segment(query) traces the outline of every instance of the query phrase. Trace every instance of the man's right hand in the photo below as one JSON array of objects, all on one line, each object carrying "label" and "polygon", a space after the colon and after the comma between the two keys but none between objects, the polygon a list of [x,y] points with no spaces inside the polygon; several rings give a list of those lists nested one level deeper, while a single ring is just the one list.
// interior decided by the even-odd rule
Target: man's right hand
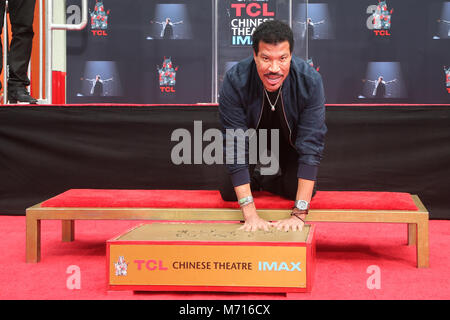
[{"label": "man's right hand", "polygon": [[260,229],[265,231],[269,231],[271,224],[267,221],[259,217],[256,210],[254,203],[251,203],[241,208],[243,209],[242,210],[245,221],[244,225],[239,228],[239,230],[250,231],[254,232]]}]

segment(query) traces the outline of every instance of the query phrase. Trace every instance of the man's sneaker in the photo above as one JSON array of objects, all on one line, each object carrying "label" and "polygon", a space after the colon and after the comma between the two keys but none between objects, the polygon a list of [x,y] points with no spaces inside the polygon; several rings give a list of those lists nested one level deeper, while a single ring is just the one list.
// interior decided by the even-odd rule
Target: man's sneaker
[{"label": "man's sneaker", "polygon": [[38,100],[30,96],[29,92],[24,88],[20,88],[13,90],[11,88],[8,92],[8,99],[11,104],[19,103],[23,103],[36,104]]}]

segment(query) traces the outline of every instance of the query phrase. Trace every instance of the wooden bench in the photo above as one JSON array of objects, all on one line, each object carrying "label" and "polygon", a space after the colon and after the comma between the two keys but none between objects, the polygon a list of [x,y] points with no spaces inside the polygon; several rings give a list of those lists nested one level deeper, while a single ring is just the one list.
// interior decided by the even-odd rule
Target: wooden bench
[{"label": "wooden bench", "polygon": [[[218,191],[200,190],[111,190],[89,189],[71,189],[48,200],[26,209],[26,261],[32,264],[40,261],[41,220],[62,220],[62,242],[74,241],[75,229],[75,220],[152,220],[239,221],[244,218],[236,202],[226,202],[222,200]],[[417,195],[405,193],[389,192],[318,191],[312,202],[307,221],[324,222],[389,223],[407,223],[408,244],[417,246],[417,268],[425,268],[429,266],[428,228],[429,214]],[[261,217],[267,220],[274,221],[289,217],[293,202],[266,192],[254,192],[255,204]]]}]

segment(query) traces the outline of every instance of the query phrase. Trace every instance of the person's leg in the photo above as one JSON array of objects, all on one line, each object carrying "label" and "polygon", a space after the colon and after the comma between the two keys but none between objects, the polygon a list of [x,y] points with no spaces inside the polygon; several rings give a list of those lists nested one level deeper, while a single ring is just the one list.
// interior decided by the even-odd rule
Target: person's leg
[{"label": "person's leg", "polygon": [[[0,1],[0,34],[2,33],[3,29],[4,20],[5,8],[5,1]],[[0,73],[2,72],[3,64],[3,41],[0,41]],[[0,79],[0,89],[2,88],[2,84]]]},{"label": "person's leg", "polygon": [[[230,176],[227,170],[225,165],[221,165],[219,169],[218,178],[219,176],[218,187],[219,191],[223,200],[228,201],[237,201],[237,199],[233,184],[232,184]],[[249,172],[252,180],[250,184],[252,192],[259,190],[259,184],[254,180],[254,176],[253,172],[255,171],[255,165],[249,165]]]},{"label": "person's leg", "polygon": [[[292,200],[296,200],[296,196],[298,187],[298,180],[297,176],[298,166],[298,155],[296,151],[292,149],[288,151],[287,161],[282,163],[282,172],[280,180],[281,180],[281,194],[282,196]],[[317,181],[315,181],[312,195],[312,199],[315,196],[317,188]]]},{"label": "person's leg", "polygon": [[298,182],[297,177],[297,156],[296,152],[293,148],[288,145],[282,143],[280,144],[279,157],[279,163],[280,169],[278,174],[270,179],[268,178],[264,179],[263,190],[266,190],[270,192],[289,199],[295,200],[297,189]]},{"label": "person's leg", "polygon": [[28,67],[31,55],[32,46],[32,42],[34,34],[33,29],[33,25],[35,5],[35,0],[17,0],[15,1],[10,1],[9,8],[9,12],[12,30],[12,38],[10,46],[10,52],[8,62],[10,66],[9,75],[9,83],[11,87],[21,86],[25,87],[31,85],[27,75]]},{"label": "person's leg", "polygon": [[[288,144],[281,143],[280,146],[280,157],[279,162],[280,166],[280,170],[278,174],[274,176],[262,177],[262,189],[283,197],[292,200],[296,200],[296,197],[298,185],[297,170],[298,172],[298,154],[296,150]],[[316,181],[313,192],[313,198],[317,188],[317,183]]]},{"label": "person's leg", "polygon": [[35,0],[17,0],[15,1],[10,1],[9,8],[9,13],[12,31],[12,37],[8,59],[9,71],[9,77],[8,81],[9,91],[13,100],[17,100],[22,101],[24,97],[27,103],[32,101],[28,101],[32,97],[26,97],[26,87],[30,85],[30,81],[27,74],[32,50],[32,41],[34,36],[33,25],[35,6]]},{"label": "person's leg", "polygon": [[218,178],[219,176],[218,187],[219,191],[223,200],[228,201],[237,201],[236,195],[228,172],[225,166],[226,165],[222,165],[218,170],[219,170]]}]

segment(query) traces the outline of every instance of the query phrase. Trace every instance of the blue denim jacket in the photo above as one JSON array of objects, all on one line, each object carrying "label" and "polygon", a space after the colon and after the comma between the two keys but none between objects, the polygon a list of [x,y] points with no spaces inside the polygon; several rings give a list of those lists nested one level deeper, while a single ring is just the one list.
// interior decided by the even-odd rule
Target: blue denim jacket
[{"label": "blue denim jacket", "polygon": [[[327,129],[325,122],[325,98],[321,75],[302,59],[292,55],[291,64],[289,74],[283,83],[281,96],[283,109],[290,132],[290,143],[296,150],[298,154],[298,166],[297,177],[315,181],[324,148],[324,139]],[[241,129],[245,131],[250,128],[257,129],[262,111],[264,93],[262,81],[259,77],[253,55],[234,65],[226,74],[220,91],[219,102],[219,114],[223,132],[224,144],[224,156],[226,157],[227,150],[226,145],[226,129]],[[239,163],[236,158],[238,152],[234,153],[235,162],[226,164],[234,187],[251,182],[248,167],[248,138],[245,147],[246,163]]]}]

